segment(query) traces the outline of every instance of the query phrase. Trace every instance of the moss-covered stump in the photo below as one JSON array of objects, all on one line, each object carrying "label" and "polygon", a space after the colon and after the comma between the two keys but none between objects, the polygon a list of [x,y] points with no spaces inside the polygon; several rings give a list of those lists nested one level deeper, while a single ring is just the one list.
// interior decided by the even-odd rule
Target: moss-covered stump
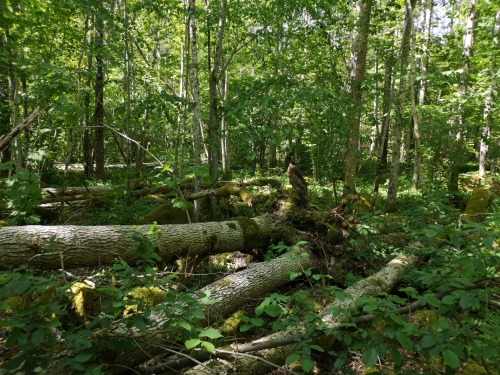
[{"label": "moss-covered stump", "polygon": [[[153,210],[142,219],[138,224],[151,224],[154,222],[161,225],[170,224],[185,224],[189,223],[188,215],[186,211],[177,207],[174,207],[171,202],[166,202]],[[189,215],[192,215],[192,207],[190,206],[189,210]]]},{"label": "moss-covered stump", "polygon": [[69,289],[72,294],[71,301],[72,308],[71,311],[71,319],[78,324],[85,324],[89,322],[102,311],[101,300],[97,293],[95,288],[82,282],[76,282]]},{"label": "moss-covered stump", "polygon": [[462,221],[465,222],[480,221],[484,218],[484,214],[486,213],[492,193],[488,189],[482,188],[478,188],[473,191],[462,216]]}]

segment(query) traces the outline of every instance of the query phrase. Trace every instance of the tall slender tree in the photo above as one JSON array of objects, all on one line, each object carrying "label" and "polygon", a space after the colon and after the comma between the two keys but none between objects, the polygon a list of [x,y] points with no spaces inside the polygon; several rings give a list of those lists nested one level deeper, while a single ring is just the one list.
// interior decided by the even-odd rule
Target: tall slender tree
[{"label": "tall slender tree", "polygon": [[[484,104],[483,117],[484,124],[482,130],[479,153],[479,176],[483,179],[486,175],[486,166],[489,146],[489,142],[491,130],[492,118],[490,111],[491,111],[491,106],[493,102],[498,85],[496,84],[496,80],[492,79],[489,85]],[[500,9],[498,9],[495,16],[493,31],[493,50],[492,48],[493,57],[491,60],[491,71],[494,75],[497,68],[496,56],[499,50],[500,42],[499,44],[500,32]]]},{"label": "tall slender tree", "polygon": [[349,77],[350,81],[350,94],[353,106],[350,121],[350,129],[347,153],[345,161],[344,178],[344,195],[356,191],[356,172],[359,156],[360,126],[362,107],[362,82],[364,78],[366,70],[366,58],[367,54],[370,19],[372,8],[372,0],[360,0],[357,2],[358,16],[356,26],[356,36],[353,44],[351,58],[351,68]]},{"label": "tall slender tree", "polygon": [[[196,0],[188,0],[188,14],[189,36],[191,59],[191,64],[190,68],[191,74],[191,81],[192,95],[194,107],[193,118],[193,149],[195,165],[196,169],[201,167],[201,124],[200,93],[198,73],[198,61],[197,38],[196,9]],[[199,173],[195,173],[195,192],[200,191],[201,183],[201,179]],[[199,221],[199,201],[195,199],[194,220],[195,222]]]},{"label": "tall slender tree", "polygon": [[386,206],[386,211],[394,211],[396,208],[396,203],[398,187],[399,172],[399,168],[401,156],[401,146],[404,123],[404,107],[407,94],[408,70],[413,14],[415,0],[406,0],[405,9],[405,19],[399,57],[399,86],[395,112],[391,153],[391,161],[389,182]]},{"label": "tall slender tree", "polygon": [[95,34],[94,38],[95,62],[95,75],[94,90],[95,100],[94,115],[95,137],[94,151],[95,161],[95,171],[96,177],[101,178],[105,177],[105,152],[104,129],[104,88],[105,84],[104,69],[104,5],[102,1],[99,1],[95,15]]}]

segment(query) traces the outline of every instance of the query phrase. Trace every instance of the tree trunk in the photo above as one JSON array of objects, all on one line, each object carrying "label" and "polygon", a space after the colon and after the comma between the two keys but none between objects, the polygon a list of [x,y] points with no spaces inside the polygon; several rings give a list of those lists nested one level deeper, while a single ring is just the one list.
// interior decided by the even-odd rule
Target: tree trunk
[{"label": "tree trunk", "polygon": [[393,130],[392,157],[391,161],[390,174],[386,206],[386,211],[394,211],[396,206],[399,172],[399,167],[401,156],[401,146],[403,130],[404,112],[404,106],[407,93],[407,83],[408,79],[407,72],[410,47],[410,39],[412,26],[411,22],[413,19],[413,9],[415,0],[406,0],[405,24],[401,43],[400,54],[400,81]]},{"label": "tree trunk", "polygon": [[[121,258],[128,262],[132,262],[139,258],[129,251],[138,247],[132,236],[135,231],[145,235],[150,226],[35,226],[6,227],[0,228],[0,267],[5,269],[27,264],[33,267],[47,269],[70,268],[83,266],[90,267],[113,263],[115,258]],[[174,260],[179,257],[193,256],[198,255],[203,256],[231,251],[249,251],[255,248],[267,247],[271,238],[282,238],[279,221],[263,217],[251,219],[239,219],[235,221],[215,222],[181,225],[160,225],[156,228],[162,231],[154,244],[159,255],[167,262]]]},{"label": "tree trunk", "polygon": [[37,107],[29,116],[25,118],[22,122],[9,132],[0,137],[0,152],[2,152],[8,147],[10,143],[13,139],[30,125],[38,116],[41,110]]},{"label": "tree trunk", "polygon": [[[2,61],[0,65],[0,139],[11,130],[10,117],[9,86],[9,68],[7,63],[2,63],[8,61],[8,43],[7,34],[8,36],[7,27],[5,25],[5,32],[3,29],[0,38],[0,61]],[[10,161],[11,155],[9,149],[0,150],[0,163],[4,163]],[[6,5],[6,3],[2,3],[0,6],[0,14],[4,14]],[[8,174],[6,170],[0,170],[0,176]]]},{"label": "tree trunk", "polygon": [[[221,157],[223,177],[224,180],[230,180],[232,175],[231,170],[230,156],[229,149],[229,129],[225,113],[221,117]],[[226,67],[225,75],[223,80],[221,84],[221,100],[224,104],[227,98],[228,75],[228,71]]]},{"label": "tree trunk", "polygon": [[[449,191],[453,194],[458,192],[458,185],[460,169],[465,160],[465,153],[466,141],[464,138],[464,131],[466,119],[462,105],[463,104],[459,104],[457,109],[458,115],[458,123],[452,132],[454,136],[450,159],[451,157],[450,178],[448,186]],[[464,101],[469,90],[469,83],[470,61],[472,54],[472,50],[474,39],[474,35],[476,20],[476,0],[470,0],[470,5],[468,14],[465,25],[463,40],[462,53],[463,61],[462,65],[463,71],[461,79],[462,79],[459,97]]]},{"label": "tree trunk", "polygon": [[[198,169],[201,167],[201,127],[200,100],[200,94],[198,74],[197,36],[196,17],[195,13],[196,7],[196,0],[189,0],[188,5],[188,13],[189,35],[191,58],[191,65],[190,69],[191,73],[191,77],[192,93],[194,105],[193,122],[193,139],[195,168]],[[194,206],[194,220],[195,222],[199,221],[199,202],[195,199]],[[201,179],[198,172],[195,175],[195,192],[200,191]]]},{"label": "tree trunk", "polygon": [[[491,106],[495,95],[494,94],[497,90],[497,84],[492,82],[489,86],[484,105],[483,118],[484,124],[482,130],[482,137],[480,142],[479,159],[479,176],[483,179],[486,175],[486,164],[488,152],[488,146],[491,130],[491,124],[492,120],[490,112]],[[494,23],[493,38],[493,51],[498,53],[500,30],[500,10],[497,11]],[[494,53],[491,65],[491,72],[495,72],[496,68],[496,53]]]},{"label": "tree trunk", "polygon": [[[289,253],[267,262],[253,264],[244,270],[227,276],[201,289],[195,294],[199,297],[208,294],[210,299],[213,303],[206,305],[200,304],[200,308],[206,316],[206,320],[197,324],[207,324],[218,322],[229,314],[245,304],[250,300],[263,298],[277,288],[290,282],[290,273],[302,273],[304,270],[319,267],[320,261],[307,251],[302,249],[301,254]],[[121,365],[117,367],[110,367],[106,373],[117,372],[123,372],[125,368],[133,368],[157,354],[163,352],[163,347],[170,344],[178,336],[179,328],[170,326],[170,318],[157,306],[149,315],[150,325],[145,331],[139,331],[134,328],[129,328],[119,323],[108,329],[104,329],[95,335],[104,340],[106,336],[121,337],[125,340],[132,340],[140,344],[141,350],[136,350],[132,356],[130,352],[120,356],[113,362]]]},{"label": "tree trunk", "polygon": [[[420,117],[417,110],[415,81],[416,67],[416,31],[412,13],[411,26],[412,24],[411,35],[410,78],[410,92],[413,124],[414,146],[414,168],[412,182],[413,189],[424,189],[424,182],[422,168],[421,145],[421,140],[419,127],[420,121]],[[432,1],[428,0],[425,11],[424,24],[424,28],[423,32],[424,36],[422,61],[421,74],[424,77],[427,73],[427,69],[428,57],[426,53],[430,34],[432,7]],[[419,93],[418,103],[419,107],[424,106],[425,94],[425,76],[421,81],[421,85]]]},{"label": "tree trunk", "polygon": [[382,105],[383,113],[383,121],[377,144],[377,167],[375,177],[373,202],[375,202],[378,196],[379,191],[380,177],[381,172],[386,169],[387,165],[388,143],[391,113],[394,95],[394,89],[393,68],[395,64],[395,58],[393,50],[394,43],[394,39],[391,39],[390,43],[387,48],[388,52],[385,61],[384,85],[383,92],[383,101]]},{"label": "tree trunk", "polygon": [[351,90],[350,94],[352,102],[353,108],[350,121],[351,126],[348,143],[344,174],[344,195],[354,192],[356,188],[356,171],[359,155],[360,120],[361,116],[362,98],[362,83],[366,69],[366,60],[369,30],[370,20],[372,5],[372,0],[359,0],[357,4],[358,10],[357,31],[357,35],[353,45],[353,49],[351,59],[351,71],[350,75],[351,85]]},{"label": "tree trunk", "polygon": [[[277,348],[275,343],[289,336],[298,336],[303,335],[305,331],[303,327],[292,327],[287,330],[264,337],[249,344],[240,344],[246,346],[254,344],[256,346],[268,342],[270,349],[263,349],[252,353],[252,357],[238,355],[238,345],[233,346],[234,356],[230,361],[214,359],[197,366],[185,373],[187,374],[209,374],[211,370],[220,375],[231,374],[249,375],[258,374],[264,374],[273,370],[273,365],[283,365],[285,360],[296,348],[295,344],[291,344]],[[409,255],[395,258],[377,273],[346,288],[344,292],[352,297],[341,301],[337,299],[322,309],[321,313],[321,320],[326,324],[326,328],[331,327],[340,321],[345,319],[345,315],[336,316],[331,312],[340,309],[352,309],[359,298],[369,296],[375,296],[383,292],[389,292],[396,284],[399,277],[405,272],[407,267],[416,263],[417,257]],[[412,246],[419,246],[418,243]]]},{"label": "tree trunk", "polygon": [[217,92],[217,87],[219,83],[220,75],[220,71],[222,63],[222,51],[223,33],[226,14],[226,8],[227,0],[220,0],[218,23],[216,38],[215,54],[212,69],[210,73],[209,82],[210,106],[210,114],[208,128],[208,153],[210,176],[212,182],[216,182],[218,179],[219,142],[218,121],[218,112],[219,98]]},{"label": "tree trunk", "polygon": [[104,141],[104,66],[103,58],[104,40],[104,22],[102,12],[103,5],[101,3],[95,15],[95,69],[95,105],[94,114],[95,136],[95,155],[95,172],[97,178],[105,178],[105,160],[104,156],[105,152]]}]

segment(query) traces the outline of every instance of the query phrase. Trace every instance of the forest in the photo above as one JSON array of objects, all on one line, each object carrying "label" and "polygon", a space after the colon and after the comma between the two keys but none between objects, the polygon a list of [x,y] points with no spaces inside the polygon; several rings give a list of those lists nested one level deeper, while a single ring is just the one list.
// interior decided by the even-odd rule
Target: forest
[{"label": "forest", "polygon": [[500,367],[500,180],[499,167],[500,3],[489,0],[0,0],[0,374],[385,374],[433,374],[498,375]]}]

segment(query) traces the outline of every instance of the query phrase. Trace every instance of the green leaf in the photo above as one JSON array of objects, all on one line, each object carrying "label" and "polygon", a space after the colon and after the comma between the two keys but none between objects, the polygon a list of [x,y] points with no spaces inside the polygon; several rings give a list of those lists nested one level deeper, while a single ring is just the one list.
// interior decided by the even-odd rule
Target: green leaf
[{"label": "green leaf", "polygon": [[433,295],[431,294],[426,294],[424,297],[424,301],[430,305],[434,307],[440,307],[441,305],[441,301]]},{"label": "green leaf", "polygon": [[445,362],[449,367],[453,369],[457,368],[460,364],[460,361],[458,357],[455,352],[450,349],[446,349],[442,351],[442,356]]},{"label": "green leaf", "polygon": [[421,347],[425,349],[433,347],[436,343],[436,339],[435,338],[433,335],[427,335],[423,337],[420,342]]},{"label": "green leaf", "polygon": [[492,248],[495,241],[493,236],[488,236],[483,238],[483,245],[488,248]]},{"label": "green leaf", "polygon": [[84,363],[88,361],[92,358],[93,354],[91,353],[80,353],[72,359],[75,359],[73,360],[80,363]]},{"label": "green leaf", "polygon": [[368,304],[364,306],[363,307],[363,311],[370,313],[376,311],[378,308],[379,307],[375,304]]},{"label": "green leaf", "polygon": [[461,240],[460,236],[456,235],[457,234],[454,234],[450,235],[450,241],[453,246],[458,249],[461,245]]},{"label": "green leaf", "polygon": [[398,341],[405,349],[409,350],[413,350],[413,343],[407,335],[400,331],[398,331],[395,335]]},{"label": "green leaf", "polygon": [[476,300],[472,296],[465,294],[461,296],[459,303],[461,308],[465,310],[475,305]]},{"label": "green leaf", "polygon": [[201,344],[202,341],[200,339],[196,338],[194,339],[190,339],[185,341],[185,346],[187,349],[191,349],[196,347]]},{"label": "green leaf", "polygon": [[201,332],[200,331],[199,337],[207,337],[211,339],[215,339],[223,337],[223,335],[218,330],[214,329],[207,329]]},{"label": "green leaf", "polygon": [[367,367],[371,367],[375,364],[376,364],[378,358],[376,349],[375,347],[371,347],[364,351],[364,352],[362,356],[362,360],[366,368]]},{"label": "green leaf", "polygon": [[291,272],[290,275],[290,280],[292,281],[301,275],[301,272]]},{"label": "green leaf", "polygon": [[311,345],[310,348],[317,351],[322,352],[324,352],[324,349],[321,347],[317,345]]},{"label": "green leaf", "polygon": [[179,322],[178,325],[188,331],[192,331],[192,327],[189,323],[185,322]]},{"label": "green leaf", "polygon": [[257,318],[252,318],[251,317],[250,322],[253,326],[259,327],[263,326],[265,322],[264,321],[263,319]]},{"label": "green leaf", "polygon": [[314,362],[309,358],[301,358],[300,361],[300,363],[303,369],[306,373],[309,373],[314,367]]},{"label": "green leaf", "polygon": [[209,352],[213,354],[214,352],[215,354],[215,347],[212,343],[205,341],[204,340],[201,344],[201,346],[207,350]]},{"label": "green leaf", "polygon": [[274,304],[272,305],[265,306],[264,311],[267,315],[274,318],[280,315],[283,311],[282,307],[278,305]]},{"label": "green leaf", "polygon": [[299,360],[300,356],[301,355],[297,353],[293,353],[287,357],[285,362],[286,364],[290,364],[298,360]]},{"label": "green leaf", "polygon": [[43,329],[39,328],[35,330],[31,337],[31,340],[34,346],[37,346],[45,339],[46,335],[46,331]]}]

